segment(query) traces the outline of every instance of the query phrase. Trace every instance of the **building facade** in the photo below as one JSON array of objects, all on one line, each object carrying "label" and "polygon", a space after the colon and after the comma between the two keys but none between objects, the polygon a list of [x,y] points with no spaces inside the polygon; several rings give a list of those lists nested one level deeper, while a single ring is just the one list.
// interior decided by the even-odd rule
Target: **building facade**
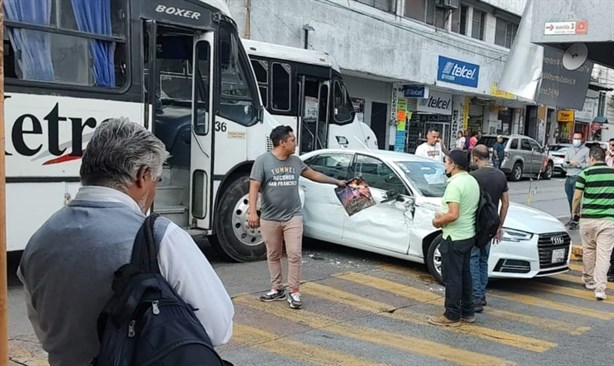
[{"label": "building facade", "polygon": [[525,109],[528,103],[498,89],[497,84],[512,43],[524,6],[524,0],[307,0],[300,1],[281,0],[227,0],[234,18],[245,38],[296,47],[305,47],[327,52],[333,56],[339,64],[349,92],[363,119],[377,135],[379,147],[411,152],[422,142],[429,127],[439,129],[447,145],[452,144],[457,132],[466,130],[490,134],[524,133],[526,120]]}]

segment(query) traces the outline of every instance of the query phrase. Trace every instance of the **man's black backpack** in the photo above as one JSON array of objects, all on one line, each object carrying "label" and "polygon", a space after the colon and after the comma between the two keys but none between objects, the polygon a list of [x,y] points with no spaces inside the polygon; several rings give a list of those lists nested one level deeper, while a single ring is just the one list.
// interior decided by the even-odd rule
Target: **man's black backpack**
[{"label": "man's black backpack", "polygon": [[157,366],[184,365],[224,365],[223,361],[214,349],[206,332],[191,307],[177,295],[160,273],[157,260],[158,250],[153,229],[157,214],[152,214],[146,218],[135,239],[131,262],[119,268],[115,273],[112,285],[113,295],[100,314],[98,321],[98,331],[101,347],[98,355],[91,363],[96,366],[122,366],[145,365]]},{"label": "man's black backpack", "polygon": [[481,188],[480,189],[480,197],[476,213],[475,227],[476,229],[476,237],[475,246],[479,248],[485,247],[493,239],[497,232],[500,222],[497,205],[492,201],[490,195]]}]

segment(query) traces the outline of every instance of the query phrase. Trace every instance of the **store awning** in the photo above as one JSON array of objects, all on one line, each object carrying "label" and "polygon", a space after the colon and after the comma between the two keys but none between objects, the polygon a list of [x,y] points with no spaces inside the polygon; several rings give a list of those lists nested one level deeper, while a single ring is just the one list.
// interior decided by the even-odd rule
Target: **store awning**
[{"label": "store awning", "polygon": [[608,123],[608,121],[606,117],[604,116],[598,116],[594,118],[593,123],[597,123],[601,124]]}]

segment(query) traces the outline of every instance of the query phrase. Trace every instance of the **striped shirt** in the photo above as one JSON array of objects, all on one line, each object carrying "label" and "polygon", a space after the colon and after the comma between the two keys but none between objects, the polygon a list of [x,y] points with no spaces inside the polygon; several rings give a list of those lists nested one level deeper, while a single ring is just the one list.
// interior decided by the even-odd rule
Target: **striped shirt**
[{"label": "striped shirt", "polygon": [[583,191],[581,218],[600,219],[614,221],[614,168],[609,167],[604,163],[598,163],[585,169],[578,175],[575,188],[579,190]]}]

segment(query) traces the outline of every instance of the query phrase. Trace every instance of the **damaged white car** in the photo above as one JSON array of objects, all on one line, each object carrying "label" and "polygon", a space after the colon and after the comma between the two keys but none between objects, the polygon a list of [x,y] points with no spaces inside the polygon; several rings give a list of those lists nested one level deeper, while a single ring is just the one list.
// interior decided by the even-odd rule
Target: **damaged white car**
[{"label": "damaged white car", "polygon": [[[426,263],[431,274],[441,283],[441,257],[439,251],[441,231],[431,225],[431,221],[440,204],[447,181],[443,164],[435,161],[403,153],[384,151],[318,150],[301,156],[305,163],[313,169],[335,178],[347,180],[359,176],[368,184],[376,204],[349,216],[339,200],[332,185],[315,183],[301,177],[300,188],[304,196],[304,236],[421,263]],[[528,278],[551,275],[568,271],[571,249],[571,239],[561,222],[549,214],[524,205],[511,203],[504,227],[504,235],[500,244],[492,246],[489,261],[489,277],[494,278]]]}]

